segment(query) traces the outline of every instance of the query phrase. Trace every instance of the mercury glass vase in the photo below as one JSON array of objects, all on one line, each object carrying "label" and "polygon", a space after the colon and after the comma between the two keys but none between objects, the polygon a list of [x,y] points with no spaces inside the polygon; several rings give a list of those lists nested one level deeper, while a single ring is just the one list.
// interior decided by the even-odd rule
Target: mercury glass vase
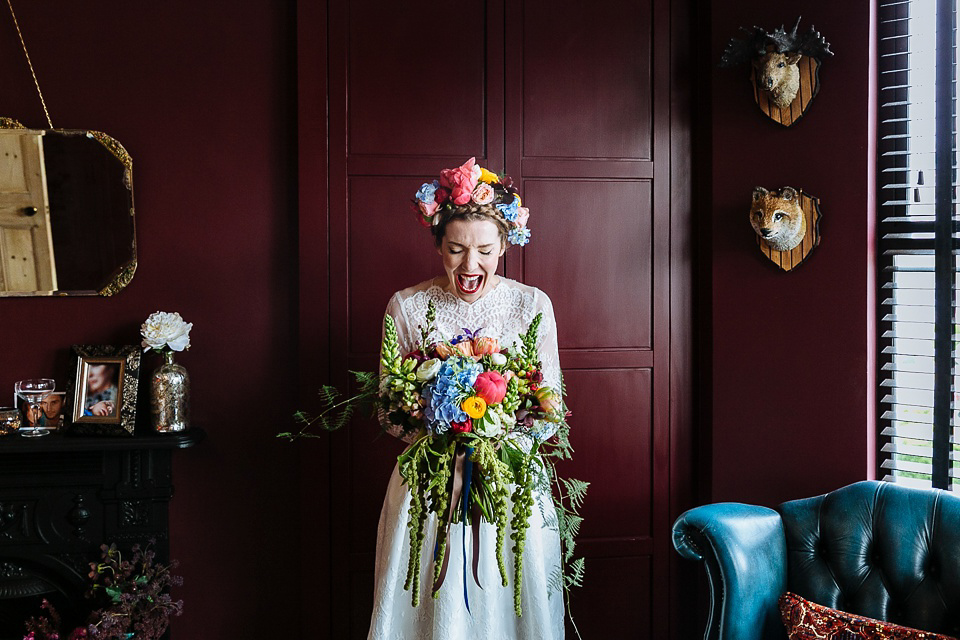
[{"label": "mercury glass vase", "polygon": [[185,430],[189,427],[190,399],[189,376],[184,367],[174,362],[174,352],[167,349],[164,353],[165,362],[153,374],[151,382],[151,412],[153,428],[158,432],[177,432]]}]

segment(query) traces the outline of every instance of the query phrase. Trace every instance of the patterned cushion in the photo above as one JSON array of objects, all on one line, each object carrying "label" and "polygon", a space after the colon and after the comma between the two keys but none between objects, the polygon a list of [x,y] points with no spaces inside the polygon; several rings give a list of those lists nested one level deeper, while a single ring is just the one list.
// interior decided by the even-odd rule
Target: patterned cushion
[{"label": "patterned cushion", "polygon": [[788,591],[779,600],[780,613],[790,640],[957,640],[944,635],[914,629],[840,611],[809,601]]}]

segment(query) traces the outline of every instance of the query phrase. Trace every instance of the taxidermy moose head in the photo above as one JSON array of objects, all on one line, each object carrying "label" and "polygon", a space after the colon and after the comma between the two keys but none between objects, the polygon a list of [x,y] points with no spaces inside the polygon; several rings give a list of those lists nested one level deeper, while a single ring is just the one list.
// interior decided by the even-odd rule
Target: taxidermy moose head
[{"label": "taxidermy moose head", "polygon": [[768,94],[770,101],[780,108],[787,108],[794,100],[799,90],[799,71],[797,64],[800,59],[800,54],[795,52],[781,53],[774,51],[770,51],[752,61],[759,88]]},{"label": "taxidermy moose head", "polygon": [[800,86],[800,72],[798,63],[804,55],[813,58],[818,64],[824,57],[833,55],[827,42],[813,26],[805,34],[798,34],[800,17],[789,34],[782,26],[771,33],[755,25],[753,31],[740,27],[747,35],[746,39],[733,38],[729,41],[721,59],[721,68],[750,63],[753,67],[757,89],[765,94],[771,104],[782,109],[790,107],[797,97]]},{"label": "taxidermy moose head", "polygon": [[780,251],[788,251],[798,246],[802,241],[806,233],[806,219],[800,205],[800,193],[790,186],[771,192],[762,187],[756,187],[753,192],[750,214],[751,225],[763,242],[773,249]]}]

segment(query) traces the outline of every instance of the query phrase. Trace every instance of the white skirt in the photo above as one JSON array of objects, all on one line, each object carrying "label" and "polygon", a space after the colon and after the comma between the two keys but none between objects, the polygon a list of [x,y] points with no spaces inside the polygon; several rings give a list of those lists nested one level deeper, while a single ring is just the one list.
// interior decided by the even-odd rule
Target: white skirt
[{"label": "white skirt", "polygon": [[[420,606],[412,607],[412,593],[403,588],[407,572],[409,553],[408,515],[410,493],[395,467],[388,487],[379,522],[376,556],[374,606],[368,640],[561,640],[564,636],[564,607],[562,590],[549,590],[550,578],[559,571],[561,550],[558,532],[544,526],[544,517],[555,523],[554,507],[549,496],[538,495],[533,509],[524,548],[522,603],[522,617],[515,614],[513,595],[513,553],[509,527],[504,544],[504,558],[509,584],[503,588],[495,554],[496,528],[488,523],[481,523],[481,538],[478,574],[483,588],[477,586],[472,575],[473,531],[461,523],[451,525],[448,540],[449,563],[445,580],[436,598],[432,598],[433,570],[432,551],[434,547],[436,516],[430,513],[425,525],[421,570]],[[467,576],[468,612],[464,596],[464,575],[465,563]],[[466,563],[462,553],[466,545]]]}]

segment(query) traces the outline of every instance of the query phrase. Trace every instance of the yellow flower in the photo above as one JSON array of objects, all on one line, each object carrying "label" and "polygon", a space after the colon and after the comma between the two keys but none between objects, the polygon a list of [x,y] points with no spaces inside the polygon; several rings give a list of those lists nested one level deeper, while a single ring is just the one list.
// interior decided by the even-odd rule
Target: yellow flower
[{"label": "yellow flower", "polygon": [[495,174],[486,169],[481,167],[481,172],[480,181],[488,184],[499,183],[499,177]]},{"label": "yellow flower", "polygon": [[485,400],[478,396],[471,396],[464,401],[461,407],[468,415],[471,419],[478,419],[484,416],[487,406]]}]

